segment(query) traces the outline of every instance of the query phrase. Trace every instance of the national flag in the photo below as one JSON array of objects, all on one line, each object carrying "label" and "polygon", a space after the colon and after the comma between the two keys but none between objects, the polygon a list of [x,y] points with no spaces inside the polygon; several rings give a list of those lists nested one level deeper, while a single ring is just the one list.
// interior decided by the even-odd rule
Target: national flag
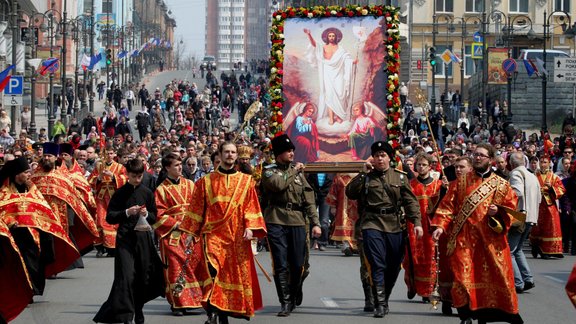
[{"label": "national flag", "polygon": [[47,73],[50,72],[50,73],[54,73],[58,70],[59,66],[59,59],[57,58],[48,58],[42,62],[41,66],[39,70],[39,74],[43,76]]},{"label": "national flag", "polygon": [[120,51],[117,55],[117,58],[120,59],[121,59],[127,56],[128,52],[125,50]]},{"label": "national flag", "polygon": [[535,63],[537,67],[539,72],[542,74],[547,76],[548,74],[548,73],[544,66],[544,63],[540,58],[536,58],[536,63]]},{"label": "national flag", "polygon": [[11,77],[11,75],[9,74],[11,70],[15,68],[15,65],[9,65],[4,71],[0,72],[0,92],[4,90],[4,89],[8,83]]},{"label": "national flag", "polygon": [[135,57],[139,55],[139,53],[138,49],[135,49],[129,53],[130,57]]},{"label": "national flag", "polygon": [[450,52],[450,58],[452,62],[457,63],[458,63],[458,64],[462,62],[462,58],[461,60],[457,55],[452,52]]},{"label": "national flag", "polygon": [[90,57],[88,55],[84,54],[83,55],[81,61],[81,66],[85,69],[90,63]]},{"label": "national flag", "polygon": [[532,59],[524,59],[523,61],[528,75],[531,77],[534,74],[539,75],[538,69],[537,68],[531,60]]},{"label": "national flag", "polygon": [[96,64],[102,60],[102,55],[103,54],[99,53],[91,57],[90,60],[90,64],[88,65],[88,69],[92,70]]},{"label": "national flag", "polygon": [[172,46],[170,41],[168,40],[166,40],[165,45],[166,48],[171,48]]}]

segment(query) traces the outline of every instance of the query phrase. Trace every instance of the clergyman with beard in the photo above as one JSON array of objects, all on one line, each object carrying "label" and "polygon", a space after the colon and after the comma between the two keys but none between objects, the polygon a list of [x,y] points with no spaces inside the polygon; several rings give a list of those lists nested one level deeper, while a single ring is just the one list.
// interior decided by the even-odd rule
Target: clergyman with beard
[{"label": "clergyman with beard", "polygon": [[453,273],[453,286],[451,290],[453,305],[458,311],[461,323],[466,324],[472,323],[472,319],[477,319],[481,322],[493,322],[524,323],[519,314],[518,301],[516,293],[510,250],[506,234],[513,220],[511,214],[506,210],[516,210],[517,196],[507,181],[496,175],[491,166],[495,158],[495,149],[491,144],[480,143],[475,149],[473,155],[473,171],[451,183],[449,190],[441,202],[431,223],[434,240],[438,240],[442,234],[447,235],[447,254]]}]

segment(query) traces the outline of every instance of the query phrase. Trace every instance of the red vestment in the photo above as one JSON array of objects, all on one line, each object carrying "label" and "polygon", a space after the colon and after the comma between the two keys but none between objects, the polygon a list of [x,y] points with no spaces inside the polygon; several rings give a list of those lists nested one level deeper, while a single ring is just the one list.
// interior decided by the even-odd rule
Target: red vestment
[{"label": "red vestment", "polygon": [[33,296],[32,284],[28,275],[27,269],[18,247],[13,239],[7,224],[6,225],[3,218],[0,222],[0,255],[2,255],[2,260],[0,263],[0,285],[3,289],[0,289],[0,316],[8,322],[17,317],[28,305]]},{"label": "red vestment", "polygon": [[533,226],[530,235],[530,240],[533,247],[539,248],[542,254],[562,255],[563,251],[562,236],[559,211],[556,203],[559,198],[564,195],[565,189],[560,178],[555,174],[549,171],[544,174],[537,170],[536,175],[540,184],[541,188],[544,188],[545,183],[550,183],[552,189],[548,190],[542,189],[542,199],[539,208],[538,224]]},{"label": "red vestment", "polygon": [[197,182],[193,195],[192,214],[183,221],[180,228],[202,239],[206,271],[212,266],[216,273],[215,277],[206,281],[203,288],[203,303],[210,302],[211,306],[241,317],[252,317],[257,309],[262,308],[262,299],[252,253],[250,241],[243,238],[245,229],[251,229],[255,237],[263,237],[266,233],[265,223],[262,216],[252,176],[237,172],[226,174],[218,170],[203,177]]},{"label": "red vestment", "polygon": [[513,218],[508,214],[499,210],[495,217],[499,218],[504,229],[502,233],[496,233],[489,225],[488,207],[492,204],[500,205],[516,211],[517,197],[507,181],[492,173],[484,179],[472,172],[459,178],[451,184],[447,194],[442,200],[430,225],[442,228],[448,239],[447,246],[447,254],[440,255],[440,258],[448,258],[453,272],[453,285],[451,292],[454,308],[467,308],[472,311],[488,311],[492,309],[500,310],[509,316],[518,316],[518,302],[514,284],[514,278],[510,250],[507,239],[507,233]]},{"label": "red vestment", "polygon": [[80,255],[78,251],[70,240],[59,219],[44,198],[42,194],[34,184],[30,184],[26,193],[19,193],[13,184],[3,186],[0,190],[0,219],[10,227],[15,223],[19,227],[24,227],[28,228],[36,243],[40,249],[39,230],[54,236],[54,253],[55,261],[46,265],[45,270],[46,278],[63,271],[75,261]]},{"label": "red vestment", "polygon": [[565,288],[569,298],[575,308],[576,306],[576,262],[575,264],[570,275],[567,283]]},{"label": "red vestment", "polygon": [[99,235],[94,221],[86,206],[78,196],[74,185],[69,179],[68,175],[57,169],[45,173],[41,168],[38,167],[30,179],[36,186],[51,207],[56,216],[60,219],[62,226],[67,234],[69,230],[68,207],[72,209],[77,218],[81,222],[75,221],[73,228],[76,228],[74,237],[79,251],[83,251],[92,246],[93,242]]},{"label": "red vestment", "polygon": [[[116,232],[118,225],[112,225],[106,222],[107,207],[113,194],[116,190],[124,185],[126,179],[124,166],[114,161],[112,163],[108,164],[101,160],[87,179],[93,189],[96,201],[96,224],[99,231],[99,238],[95,242],[96,245],[102,244],[107,248],[115,248],[116,236]],[[110,170],[115,176],[112,178],[108,176],[102,175],[102,180],[98,182],[98,176],[103,173],[104,170]]]},{"label": "red vestment", "polygon": [[434,180],[428,184],[424,184],[416,178],[410,181],[411,188],[419,202],[422,219],[423,236],[418,240],[414,233],[414,225],[410,222],[407,223],[407,231],[411,250],[412,260],[408,260],[410,254],[406,253],[403,263],[403,267],[405,271],[404,279],[410,291],[414,292],[423,297],[429,297],[433,290],[436,280],[435,244],[432,238],[430,230],[431,212],[438,200],[442,182],[439,180]]},{"label": "red vestment", "polygon": [[334,230],[331,236],[331,240],[344,242],[347,241],[352,249],[357,249],[355,235],[355,225],[358,219],[358,215],[357,200],[349,200],[345,194],[345,188],[352,178],[352,176],[348,174],[338,174],[334,179],[329,192],[326,198],[326,203],[332,208],[336,208],[336,213],[334,223]]},{"label": "red vestment", "polygon": [[[186,243],[189,234],[176,229],[186,217],[190,217],[193,202],[192,197],[195,183],[180,176],[178,185],[167,179],[155,190],[155,196],[157,211],[157,220],[154,225],[159,241],[162,260],[167,266],[164,270],[164,277],[166,285],[166,297],[170,305],[174,308],[201,308],[203,280],[208,279],[209,275],[205,270],[202,254],[201,244],[191,242],[187,247]],[[175,293],[174,289],[178,284],[178,280],[180,276],[184,279],[183,290],[179,293]],[[190,249],[190,254],[186,254],[186,249]]]}]

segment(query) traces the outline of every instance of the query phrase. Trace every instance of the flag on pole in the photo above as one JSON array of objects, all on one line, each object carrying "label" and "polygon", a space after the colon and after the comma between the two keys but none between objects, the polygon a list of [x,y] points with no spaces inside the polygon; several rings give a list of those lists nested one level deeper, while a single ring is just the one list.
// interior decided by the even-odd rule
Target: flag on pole
[{"label": "flag on pole", "polygon": [[120,51],[117,55],[117,58],[120,59],[121,59],[127,56],[128,52],[125,50]]},{"label": "flag on pole", "polygon": [[548,74],[548,73],[544,66],[544,63],[540,58],[536,58],[536,63],[535,63],[537,67],[539,72],[542,74],[547,76]]},{"label": "flag on pole", "polygon": [[58,70],[59,66],[59,59],[57,58],[48,58],[42,62],[41,66],[39,70],[39,74],[43,76],[47,73],[50,72],[50,73],[54,73]]},{"label": "flag on pole", "polygon": [[524,59],[523,62],[525,66],[528,76],[531,77],[536,71],[532,66],[532,64],[526,59]]},{"label": "flag on pole", "polygon": [[135,57],[139,55],[139,50],[137,49],[135,49],[129,53],[130,57]]},{"label": "flag on pole", "polygon": [[88,65],[88,69],[92,70],[97,63],[101,61],[102,57],[102,55],[103,54],[99,53],[90,58],[90,64]]},{"label": "flag on pole", "polygon": [[452,62],[457,63],[458,63],[458,64],[462,62],[462,58],[461,60],[457,55],[452,52],[450,52],[450,58]]},{"label": "flag on pole", "polygon": [[0,92],[4,90],[10,79],[11,78],[10,71],[15,68],[15,65],[9,65],[4,71],[0,72]]},{"label": "flag on pole", "polygon": [[86,67],[90,64],[90,57],[84,53],[81,60],[81,65],[85,71]]}]

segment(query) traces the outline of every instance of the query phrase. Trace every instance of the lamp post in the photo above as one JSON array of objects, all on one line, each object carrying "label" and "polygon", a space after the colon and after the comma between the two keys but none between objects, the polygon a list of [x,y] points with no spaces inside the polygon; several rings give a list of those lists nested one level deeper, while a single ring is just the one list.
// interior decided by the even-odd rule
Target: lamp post
[{"label": "lamp post", "polygon": [[[452,24],[453,22],[453,16],[446,14],[436,14],[436,11],[434,11],[433,22],[433,47],[436,48],[436,36],[438,33],[438,23],[440,19],[444,19],[447,26],[446,34],[447,36],[447,43],[448,41],[448,37],[451,27],[454,28]],[[431,105],[432,107],[432,111],[435,112],[436,101],[435,90],[435,83],[436,65],[433,66],[433,72],[432,85],[433,89],[432,96],[432,101]],[[444,96],[441,96],[442,100],[442,106],[445,107],[447,96],[448,81],[447,68],[447,64],[444,63],[445,90]],[[446,46],[448,47],[448,42]]]},{"label": "lamp post", "polygon": [[[568,21],[567,26],[571,26],[571,20],[569,12],[556,10],[548,15],[545,10],[543,14],[544,18],[543,33],[544,33],[543,42],[543,64],[544,70],[546,67],[547,56],[546,47],[546,42],[550,35],[550,19],[554,16],[556,21],[560,21],[565,24],[565,18]],[[548,131],[547,126],[547,85],[547,73],[541,73],[542,83],[542,121],[541,130],[544,134]]]},{"label": "lamp post", "polygon": [[[12,60],[12,64],[16,66],[17,64],[17,55],[18,33],[18,1],[12,1],[12,14],[11,12],[12,20]],[[10,134],[13,138],[16,134],[15,130],[16,128],[16,106],[12,104],[11,109],[11,121]],[[17,67],[12,70],[12,76],[16,75]]]},{"label": "lamp post", "polygon": [[[96,2],[92,1],[92,7],[90,11],[91,15],[90,16],[90,54],[92,58],[94,55],[94,47],[95,27],[95,23],[94,18],[95,14],[95,3]],[[89,100],[89,112],[92,113],[94,112],[94,94],[95,96],[94,75],[92,68],[89,72],[90,83]]]},{"label": "lamp post", "polygon": [[[67,44],[67,29],[66,31],[67,23],[67,0],[64,0],[63,6],[62,21],[61,19],[62,27],[62,48],[61,52],[62,58],[61,80],[62,88],[61,95],[62,93],[61,106],[61,120],[64,125],[67,125],[67,114],[71,113],[71,108],[67,100],[67,80],[66,76]],[[68,103],[68,105],[65,105],[65,102]],[[66,110],[63,108],[66,106]]]},{"label": "lamp post", "polygon": [[[59,12],[55,9],[51,8],[44,13],[43,16],[48,19],[49,24],[47,28],[48,28],[50,44],[50,57],[53,57],[54,53],[54,38],[56,37],[56,33],[55,28],[60,25],[61,17],[60,21],[56,21],[56,27],[55,24],[55,20],[57,20]],[[50,137],[52,134],[56,116],[55,117],[54,100],[54,69],[51,68],[49,72],[49,91],[50,95],[49,99],[48,122],[48,133]]]},{"label": "lamp post", "polygon": [[[79,79],[79,60],[80,46],[86,46],[86,34],[87,24],[90,18],[88,15],[83,14],[76,17],[69,22],[72,27],[72,38],[75,44],[75,52],[76,56],[75,61],[74,83],[76,90],[76,95],[74,96],[73,111],[73,116],[78,117],[79,108],[78,105],[78,98],[82,93],[81,100],[81,108],[84,109],[86,108],[86,82],[87,74],[85,69],[84,71],[83,80],[81,89],[79,86],[78,77]],[[85,54],[85,50],[81,51]]]},{"label": "lamp post", "polygon": [[[512,58],[512,50],[511,46],[514,35],[514,26],[517,22],[518,25],[527,26],[528,21],[530,25],[530,29],[527,33],[527,38],[531,40],[535,38],[535,33],[533,29],[533,23],[530,17],[525,15],[517,15],[513,17],[508,17],[507,21],[508,23],[505,31],[508,54],[508,58]],[[513,121],[512,104],[512,85],[513,73],[507,73],[507,103],[508,103],[506,119],[508,123]]]},{"label": "lamp post", "polygon": [[[31,117],[29,129],[29,132],[32,138],[36,139],[36,104],[37,106],[36,97],[36,72],[33,67],[30,80],[31,82],[30,96],[31,104]],[[28,44],[31,50],[31,57],[34,58],[36,57],[36,49],[37,41],[36,34],[35,30],[39,27],[35,25],[39,22],[37,15],[42,17],[43,24],[45,16],[40,13],[36,13],[29,17],[28,26],[28,33],[29,37],[27,38]]]},{"label": "lamp post", "polygon": [[467,17],[460,17],[454,18],[460,21],[461,27],[461,51],[462,61],[460,64],[460,94],[462,99],[462,103],[465,101],[464,92],[465,65],[466,61],[465,60],[465,39],[468,35],[467,26],[470,21],[473,21],[474,25],[481,25],[481,18],[478,16],[469,16]]}]

